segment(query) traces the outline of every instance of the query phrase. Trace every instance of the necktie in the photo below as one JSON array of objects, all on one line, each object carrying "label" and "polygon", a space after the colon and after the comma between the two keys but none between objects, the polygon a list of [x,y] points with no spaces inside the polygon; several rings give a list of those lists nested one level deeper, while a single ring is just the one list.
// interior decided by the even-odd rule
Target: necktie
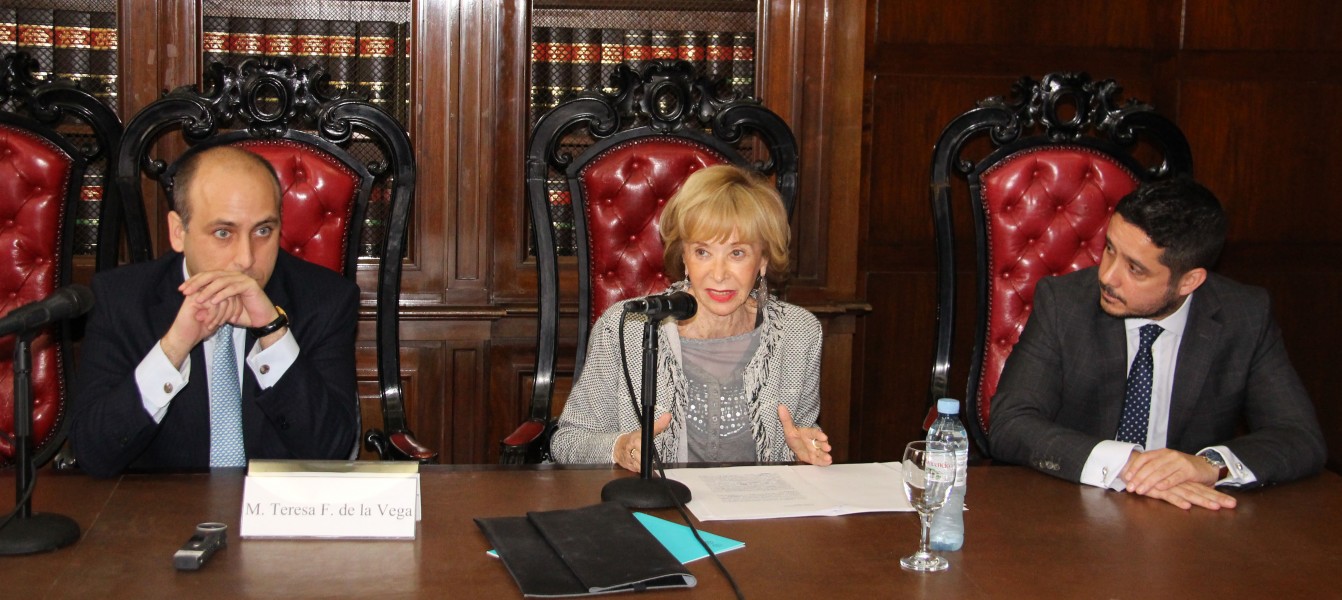
[{"label": "necktie", "polygon": [[225,324],[215,333],[211,367],[208,375],[210,406],[210,467],[245,466],[246,461],[242,432],[241,405],[241,393],[238,378],[238,370],[233,338],[233,326]]},{"label": "necktie", "polygon": [[1116,437],[1117,441],[1144,445],[1146,441],[1149,416],[1152,385],[1153,363],[1151,348],[1154,341],[1164,331],[1159,325],[1152,323],[1141,327],[1139,337],[1139,347],[1128,375],[1123,409]]}]

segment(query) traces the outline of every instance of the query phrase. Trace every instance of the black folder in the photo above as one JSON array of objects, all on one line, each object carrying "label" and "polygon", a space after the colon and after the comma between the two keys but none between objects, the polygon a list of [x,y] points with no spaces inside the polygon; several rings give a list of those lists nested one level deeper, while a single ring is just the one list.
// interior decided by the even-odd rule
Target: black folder
[{"label": "black folder", "polygon": [[578,596],[696,586],[696,579],[627,509],[614,501],[582,508],[529,513],[524,517],[476,518],[475,522],[494,547],[524,595],[531,597],[555,597]]}]

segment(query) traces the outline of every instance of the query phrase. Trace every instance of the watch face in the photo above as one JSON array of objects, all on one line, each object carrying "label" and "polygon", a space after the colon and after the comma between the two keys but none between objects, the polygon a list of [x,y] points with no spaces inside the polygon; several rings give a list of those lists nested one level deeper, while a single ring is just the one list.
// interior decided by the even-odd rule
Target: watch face
[{"label": "watch face", "polygon": [[1209,451],[1201,455],[1206,461],[1217,467],[1226,467],[1225,463],[1220,454],[1214,451]]}]

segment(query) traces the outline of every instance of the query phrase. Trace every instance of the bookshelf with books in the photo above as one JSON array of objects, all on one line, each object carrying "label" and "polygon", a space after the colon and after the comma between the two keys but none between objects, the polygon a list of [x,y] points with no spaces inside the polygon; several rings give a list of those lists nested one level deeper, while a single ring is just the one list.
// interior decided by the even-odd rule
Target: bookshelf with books
[{"label": "bookshelf with books", "polygon": [[203,0],[201,21],[201,72],[214,63],[234,65],[248,59],[289,59],[299,68],[319,69],[328,75],[331,87],[361,94],[408,126],[408,96],[406,92],[410,82],[410,45],[409,26],[412,4],[404,0],[390,0],[378,2],[301,0],[282,4],[270,4],[231,0]]},{"label": "bookshelf with books", "polygon": [[[535,0],[530,13],[529,125],[534,125],[541,115],[559,104],[582,93],[615,93],[615,70],[622,63],[638,73],[653,60],[684,60],[693,65],[696,75],[713,81],[717,92],[724,96],[757,97],[755,53],[758,22],[757,3],[753,0],[680,0],[656,3],[568,0]],[[562,174],[551,172],[552,213],[558,232],[572,231],[573,216]],[[562,255],[574,255],[573,238],[561,235],[556,241]],[[587,145],[582,136],[576,134],[568,145],[576,153]],[[528,247],[527,254],[532,256],[535,249]]]}]

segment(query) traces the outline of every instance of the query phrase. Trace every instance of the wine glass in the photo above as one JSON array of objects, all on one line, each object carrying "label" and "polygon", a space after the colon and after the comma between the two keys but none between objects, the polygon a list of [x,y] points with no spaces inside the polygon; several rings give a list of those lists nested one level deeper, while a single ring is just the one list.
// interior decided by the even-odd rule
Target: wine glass
[{"label": "wine glass", "polygon": [[953,447],[949,443],[937,441],[915,441],[908,444],[903,454],[902,471],[903,489],[910,504],[919,513],[921,524],[921,542],[918,552],[901,559],[900,564],[904,569],[922,572],[947,570],[949,564],[945,559],[928,552],[929,529],[934,512],[946,502],[953,487],[956,465]]}]

